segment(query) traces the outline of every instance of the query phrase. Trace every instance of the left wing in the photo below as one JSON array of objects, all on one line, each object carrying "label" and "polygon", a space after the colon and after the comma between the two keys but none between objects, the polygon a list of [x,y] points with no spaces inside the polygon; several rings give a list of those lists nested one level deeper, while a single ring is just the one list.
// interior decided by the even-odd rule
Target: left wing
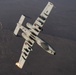
[{"label": "left wing", "polygon": [[37,35],[38,35],[40,31],[41,31],[43,26],[46,21],[46,20],[48,17],[54,5],[50,2],[48,2],[48,3],[40,15],[36,20],[34,23],[32,28],[34,28],[30,30],[32,31]]},{"label": "left wing", "polygon": [[[19,60],[16,64],[18,67],[22,69],[23,66],[30,52],[31,50],[32,52],[32,49],[30,45],[29,41],[26,40],[23,45],[22,52]],[[34,43],[34,42],[33,41],[33,43]]]}]

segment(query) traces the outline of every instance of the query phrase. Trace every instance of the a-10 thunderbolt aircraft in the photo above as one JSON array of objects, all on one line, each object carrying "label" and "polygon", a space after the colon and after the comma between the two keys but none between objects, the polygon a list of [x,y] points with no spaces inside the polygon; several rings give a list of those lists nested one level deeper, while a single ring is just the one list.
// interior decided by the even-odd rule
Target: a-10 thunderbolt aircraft
[{"label": "a-10 thunderbolt aircraft", "polygon": [[22,27],[23,20],[24,22],[25,17],[26,16],[22,15],[18,23],[17,24],[16,28],[15,28],[14,32],[15,36],[16,34],[17,36],[20,29],[23,31],[21,35],[22,35],[22,36],[25,40],[23,46],[20,58],[18,62],[16,64],[18,67],[22,69],[23,66],[29,54],[32,50],[32,46],[33,46],[35,42],[47,52],[50,54],[54,55],[55,53],[55,51],[51,48],[49,44],[48,44],[44,41],[38,37],[38,35],[42,29],[42,28],[44,24],[52,9],[54,5],[50,2],[48,2],[46,6],[40,15],[36,20],[34,23],[34,24],[27,23],[25,28],[23,25]]}]

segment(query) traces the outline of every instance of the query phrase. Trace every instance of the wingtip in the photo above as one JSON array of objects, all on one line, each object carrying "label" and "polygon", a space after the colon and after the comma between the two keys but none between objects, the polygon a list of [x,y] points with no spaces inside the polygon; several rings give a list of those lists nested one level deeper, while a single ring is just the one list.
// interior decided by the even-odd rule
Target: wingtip
[{"label": "wingtip", "polygon": [[47,3],[53,5],[53,3],[51,2],[49,2]]},{"label": "wingtip", "polygon": [[16,62],[15,64],[18,68],[22,69],[20,66],[19,62]]}]

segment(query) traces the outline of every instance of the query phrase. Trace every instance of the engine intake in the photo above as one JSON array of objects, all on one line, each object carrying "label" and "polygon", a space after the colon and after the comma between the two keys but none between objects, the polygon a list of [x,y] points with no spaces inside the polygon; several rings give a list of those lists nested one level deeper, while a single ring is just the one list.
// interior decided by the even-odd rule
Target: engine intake
[{"label": "engine intake", "polygon": [[30,29],[32,28],[32,24],[28,23],[26,23],[26,27]]}]

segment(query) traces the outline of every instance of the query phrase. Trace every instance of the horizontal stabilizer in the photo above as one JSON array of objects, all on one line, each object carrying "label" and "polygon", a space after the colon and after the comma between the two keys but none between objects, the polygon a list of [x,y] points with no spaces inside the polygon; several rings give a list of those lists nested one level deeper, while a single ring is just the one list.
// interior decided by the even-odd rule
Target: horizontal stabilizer
[{"label": "horizontal stabilizer", "polygon": [[24,14],[23,16],[22,14],[21,17],[19,20],[19,22],[18,22],[16,27],[14,31],[14,34],[17,35],[23,22],[25,18]]}]

